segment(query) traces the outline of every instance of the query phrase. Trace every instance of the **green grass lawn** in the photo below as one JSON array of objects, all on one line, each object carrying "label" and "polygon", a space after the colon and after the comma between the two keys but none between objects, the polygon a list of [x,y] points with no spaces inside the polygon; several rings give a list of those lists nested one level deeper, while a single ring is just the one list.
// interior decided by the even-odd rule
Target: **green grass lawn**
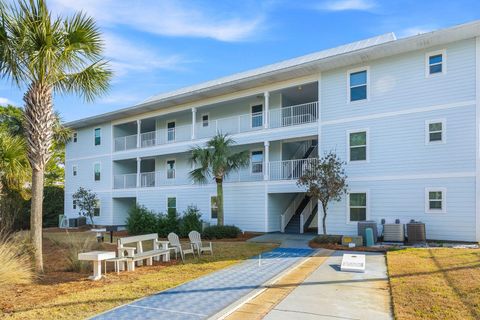
[{"label": "green grass lawn", "polygon": [[408,249],[388,252],[387,256],[388,266],[395,316],[396,320],[425,319],[443,319],[455,320],[480,319],[480,249],[457,249],[435,248],[433,249]]},{"label": "green grass lawn", "polygon": [[[36,283],[28,285],[19,285],[3,289],[0,298],[0,316],[9,319],[75,319],[84,318],[156,292],[173,287],[215,271],[232,265],[252,256],[275,247],[277,245],[248,243],[243,241],[224,242],[218,241],[213,244],[214,256],[204,255],[200,259],[188,258],[185,264],[176,262],[138,267],[134,272],[108,273],[107,278],[94,282],[85,279],[89,275],[85,273],[66,272],[63,257],[66,251],[61,241],[66,238],[66,233],[45,233],[45,262],[48,270],[43,278],[39,279]],[[82,243],[87,237],[95,237],[90,233],[75,233],[74,238]]]}]

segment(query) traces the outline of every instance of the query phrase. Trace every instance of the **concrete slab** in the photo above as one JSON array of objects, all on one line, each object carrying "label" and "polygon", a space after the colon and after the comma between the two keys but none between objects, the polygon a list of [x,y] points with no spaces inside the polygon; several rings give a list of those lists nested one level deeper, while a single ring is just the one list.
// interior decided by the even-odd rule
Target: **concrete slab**
[{"label": "concrete slab", "polygon": [[343,253],[350,253],[337,251],[330,257],[299,286],[272,310],[267,315],[264,319],[270,320],[295,319],[369,319],[388,320],[393,319],[391,308],[386,265],[384,255],[379,253],[366,253],[366,273],[341,272],[340,267]]}]

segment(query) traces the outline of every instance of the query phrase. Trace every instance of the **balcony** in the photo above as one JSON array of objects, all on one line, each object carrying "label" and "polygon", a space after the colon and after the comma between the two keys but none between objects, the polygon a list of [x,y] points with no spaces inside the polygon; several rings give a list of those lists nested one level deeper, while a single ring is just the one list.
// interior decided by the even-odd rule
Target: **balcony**
[{"label": "balcony", "polygon": [[[143,148],[179,142],[192,141],[192,140],[210,138],[219,133],[232,135],[247,132],[263,130],[266,126],[270,129],[300,125],[317,122],[318,118],[318,102],[312,102],[277,108],[268,111],[268,119],[265,118],[266,111],[210,120],[193,124],[171,127],[140,133],[140,138],[138,142],[137,134],[126,135],[115,138],[114,151],[123,151],[138,148]],[[138,124],[135,128],[141,128]]]},{"label": "balcony", "polygon": [[[273,181],[286,180],[296,180],[304,174],[306,169],[310,168],[319,160],[316,158],[309,158],[307,159],[302,159],[278,161],[270,162],[268,166],[269,168],[269,180]],[[188,171],[180,172],[172,169],[161,171],[144,172],[140,173],[140,188],[147,188],[174,185],[184,185],[193,184],[188,175]],[[252,163],[251,167],[235,171],[228,175],[225,179],[225,183],[261,181],[265,179],[263,169],[265,164],[261,163]],[[137,188],[137,173],[125,174],[114,175],[114,189],[120,189]],[[214,183],[213,179],[207,183]]]}]

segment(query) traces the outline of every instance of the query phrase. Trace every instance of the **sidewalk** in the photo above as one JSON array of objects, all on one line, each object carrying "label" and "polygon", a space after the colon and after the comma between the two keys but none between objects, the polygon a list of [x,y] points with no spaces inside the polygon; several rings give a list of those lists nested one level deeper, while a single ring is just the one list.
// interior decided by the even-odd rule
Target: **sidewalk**
[{"label": "sidewalk", "polygon": [[339,319],[365,319],[388,320],[392,319],[387,273],[384,254],[366,253],[366,273],[352,273],[339,271],[343,252],[336,251],[300,285],[294,290],[282,301],[271,310],[264,319],[268,320],[297,319],[301,320],[320,319],[328,320]]}]

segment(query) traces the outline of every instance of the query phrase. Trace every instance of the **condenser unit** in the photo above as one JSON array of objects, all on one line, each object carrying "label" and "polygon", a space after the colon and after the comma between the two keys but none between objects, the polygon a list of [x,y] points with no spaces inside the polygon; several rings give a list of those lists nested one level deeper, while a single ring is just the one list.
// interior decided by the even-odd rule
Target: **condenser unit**
[{"label": "condenser unit", "polygon": [[384,224],[383,227],[383,241],[390,242],[403,242],[405,238],[405,235],[404,224]]}]

